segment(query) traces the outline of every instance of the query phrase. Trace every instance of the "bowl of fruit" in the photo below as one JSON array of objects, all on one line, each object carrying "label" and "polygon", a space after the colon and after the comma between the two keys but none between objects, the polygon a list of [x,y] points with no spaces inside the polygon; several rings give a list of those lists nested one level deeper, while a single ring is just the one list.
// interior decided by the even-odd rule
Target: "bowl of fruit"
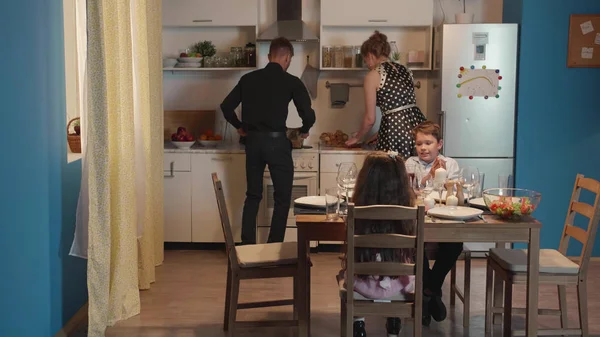
[{"label": "bowl of fruit", "polygon": [[196,142],[193,135],[190,133],[188,133],[185,127],[180,126],[179,128],[178,126],[177,132],[172,134],[171,137],[171,141],[180,149],[190,149]]},{"label": "bowl of fruit", "polygon": [[499,216],[504,219],[518,219],[523,216],[531,215],[537,208],[541,200],[541,193],[532,190],[515,188],[491,188],[483,191],[483,196],[485,204],[492,213]]},{"label": "bowl of fruit", "polygon": [[202,146],[207,147],[215,147],[222,143],[222,136],[218,134],[216,134],[211,130],[209,129],[199,137],[198,141]]},{"label": "bowl of fruit", "polygon": [[178,61],[182,63],[200,63],[202,60],[202,55],[199,53],[187,53],[183,52],[183,54],[182,52],[177,60]]}]

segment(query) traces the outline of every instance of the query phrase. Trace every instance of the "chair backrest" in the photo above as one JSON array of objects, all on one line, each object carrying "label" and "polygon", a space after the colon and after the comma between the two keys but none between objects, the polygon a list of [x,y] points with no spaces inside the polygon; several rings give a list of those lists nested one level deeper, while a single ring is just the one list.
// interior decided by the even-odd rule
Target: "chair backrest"
[{"label": "chair backrest", "polygon": [[[347,277],[346,283],[348,289],[346,299],[347,322],[352,322],[353,315],[387,315],[391,317],[409,316],[418,317],[416,327],[421,328],[420,320],[422,309],[422,298],[423,286],[422,277],[423,271],[424,249],[423,233],[425,212],[423,206],[411,207],[388,205],[361,206],[356,208],[352,202],[348,207],[347,230]],[[392,276],[415,275],[415,294],[413,303],[405,303],[413,306],[400,306],[394,303],[369,302],[361,301],[359,307],[354,300],[352,288],[354,275],[388,275]],[[386,234],[355,235],[355,220],[415,220],[416,230],[416,235]],[[355,248],[369,248],[416,249],[415,263],[389,262],[354,262]]]},{"label": "chair backrest", "polygon": [[226,246],[226,250],[229,261],[233,270],[237,270],[239,268],[232,231],[225,199],[223,190],[222,183],[219,179],[216,173],[211,174],[218,207],[220,215],[223,233]]},{"label": "chair backrest", "polygon": [[[561,240],[559,250],[566,257],[569,239],[572,238],[578,241],[583,245],[580,257],[578,262],[579,266],[579,278],[585,279],[597,231],[600,218],[600,182],[590,178],[586,178],[579,173],[576,178]],[[582,188],[595,194],[595,200],[593,205],[579,201],[580,195]],[[589,219],[587,229],[583,229],[574,225],[575,215],[578,213]]]}]

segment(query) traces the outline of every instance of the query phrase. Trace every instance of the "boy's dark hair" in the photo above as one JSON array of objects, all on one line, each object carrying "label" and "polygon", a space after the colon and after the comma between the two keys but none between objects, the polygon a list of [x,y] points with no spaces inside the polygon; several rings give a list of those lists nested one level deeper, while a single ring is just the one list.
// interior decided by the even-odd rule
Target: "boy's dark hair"
[{"label": "boy's dark hair", "polygon": [[278,37],[272,41],[270,45],[269,54],[272,56],[278,56],[282,54],[283,53],[288,53],[291,55],[289,56],[294,56],[294,49],[291,43],[287,38],[283,37]]},{"label": "boy's dark hair", "polygon": [[439,125],[430,121],[426,121],[414,128],[412,132],[415,139],[418,132],[425,134],[431,135],[435,137],[438,142],[442,139],[441,136],[441,129]]}]

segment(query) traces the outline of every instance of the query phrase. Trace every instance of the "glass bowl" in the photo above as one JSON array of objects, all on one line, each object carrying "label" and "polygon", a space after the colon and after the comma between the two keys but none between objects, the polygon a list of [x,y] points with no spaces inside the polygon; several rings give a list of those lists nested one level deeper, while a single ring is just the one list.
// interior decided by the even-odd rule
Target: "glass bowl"
[{"label": "glass bowl", "polygon": [[541,200],[541,193],[531,190],[515,188],[491,188],[483,191],[483,198],[486,205],[492,213],[499,216],[504,219],[518,219],[523,216],[531,215],[537,208]]}]

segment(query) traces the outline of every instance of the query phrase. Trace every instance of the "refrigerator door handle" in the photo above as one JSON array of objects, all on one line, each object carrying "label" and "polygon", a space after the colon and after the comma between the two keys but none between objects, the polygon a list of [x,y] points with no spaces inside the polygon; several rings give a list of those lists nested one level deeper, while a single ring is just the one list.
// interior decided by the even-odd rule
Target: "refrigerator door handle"
[{"label": "refrigerator door handle", "polygon": [[446,125],[445,124],[445,116],[446,112],[442,110],[438,112],[439,119],[439,123],[441,130],[441,138],[444,139]]}]

